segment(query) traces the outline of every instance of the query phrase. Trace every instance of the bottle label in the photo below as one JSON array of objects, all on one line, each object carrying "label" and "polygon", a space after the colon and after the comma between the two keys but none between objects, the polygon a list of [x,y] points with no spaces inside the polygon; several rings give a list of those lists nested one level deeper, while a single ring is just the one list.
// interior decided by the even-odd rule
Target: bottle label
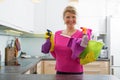
[{"label": "bottle label", "polygon": [[86,35],[85,34],[82,38],[82,40],[80,46],[85,47],[87,47],[88,41],[88,36]]}]

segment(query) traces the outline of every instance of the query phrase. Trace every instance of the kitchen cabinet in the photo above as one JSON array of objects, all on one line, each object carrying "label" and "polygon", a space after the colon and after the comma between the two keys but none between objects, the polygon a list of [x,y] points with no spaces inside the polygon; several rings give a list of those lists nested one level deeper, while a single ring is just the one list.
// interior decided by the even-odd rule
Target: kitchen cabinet
[{"label": "kitchen cabinet", "polygon": [[116,76],[116,77],[120,78],[120,61],[119,63],[120,55],[120,51],[119,46],[120,48],[120,44],[119,40],[120,42],[120,37],[116,36],[114,36],[120,32],[119,28],[120,24],[119,21],[120,23],[120,17],[111,16],[113,17],[109,17],[109,21],[110,21],[108,25],[109,25],[109,29],[108,36],[109,34],[108,41],[109,46],[110,58],[110,67],[111,69],[110,70],[111,74]]},{"label": "kitchen cabinet", "polygon": [[37,63],[37,74],[43,74],[43,61],[41,61]]},{"label": "kitchen cabinet", "polygon": [[56,61],[54,60],[44,60],[43,63],[43,68],[44,66],[43,70],[43,74],[55,74],[56,73],[55,69],[55,65]]},{"label": "kitchen cabinet", "polygon": [[[49,0],[44,0],[42,1],[38,4],[35,5],[35,31],[33,32],[38,33],[45,33],[46,31],[46,29],[50,29],[53,33],[57,30],[63,29],[65,28],[63,20],[63,11],[65,7],[66,5],[67,7],[68,1],[69,0],[51,0],[53,1]],[[52,3],[54,2],[55,4]]]},{"label": "kitchen cabinet", "polygon": [[[72,5],[69,0],[53,0],[51,3],[51,0],[42,0],[44,1],[39,2],[41,3],[35,4],[35,31],[33,32],[38,33],[43,33],[43,35],[46,31],[46,29],[50,29],[53,33],[58,30],[64,29],[66,28],[64,24],[63,18],[63,14],[64,8],[68,5]],[[84,0],[79,0],[79,3],[74,4],[73,2],[73,4],[77,9],[78,14],[77,16],[78,18],[76,27],[78,28],[80,27],[84,27],[82,26],[87,27],[93,29],[93,32],[99,34],[106,34],[106,0],[98,0],[100,1],[92,0],[88,1]],[[53,6],[53,2],[55,3]],[[104,6],[101,6],[102,5]]]},{"label": "kitchen cabinet", "polygon": [[82,26],[90,28],[93,30],[93,35],[94,33],[97,34],[106,34],[106,26],[107,28],[106,23],[106,12],[107,6],[106,8],[107,0],[88,0],[90,1],[86,0],[79,0],[79,3],[77,7],[78,15],[78,20],[77,24],[80,28],[81,26],[84,27]]},{"label": "kitchen cabinet", "polygon": [[120,17],[120,4],[119,0],[107,0],[107,6],[106,4],[107,8],[107,16],[109,16]]},{"label": "kitchen cabinet", "polygon": [[111,74],[119,78],[120,80],[120,67],[111,67],[110,70],[110,74]]},{"label": "kitchen cabinet", "polygon": [[[107,1],[108,0],[79,0],[78,8],[78,12],[80,16],[105,16],[106,15]],[[101,7],[101,5],[102,5],[102,6]]]},{"label": "kitchen cabinet", "polygon": [[42,33],[40,34],[45,33],[46,29],[46,13],[47,15],[46,10],[46,4],[47,0],[41,0],[40,3],[38,3],[34,5],[35,7],[35,11],[34,15],[35,13],[34,17],[35,16],[34,18],[35,22],[34,20],[35,25],[34,23],[35,26],[34,29],[34,33],[40,33],[38,34]]},{"label": "kitchen cabinet", "polygon": [[84,73],[87,74],[107,74],[105,75],[109,74],[109,61],[97,61],[84,65]]},{"label": "kitchen cabinet", "polygon": [[[87,74],[109,74],[109,61],[97,61],[84,65],[84,73]],[[55,65],[56,61],[54,60],[44,60],[44,62],[43,66],[44,64],[43,68],[44,66],[43,73],[44,74],[55,74],[56,73],[55,69]]]},{"label": "kitchen cabinet", "polygon": [[37,65],[34,65],[34,66],[27,70],[24,74],[36,74],[37,70]]},{"label": "kitchen cabinet", "polygon": [[[51,30],[53,31],[51,32],[54,32],[58,30],[64,29],[65,28],[63,20],[63,14],[64,8],[68,5],[69,1],[70,0],[53,0],[54,1],[53,2],[51,2],[51,0],[47,0],[47,1],[46,5],[47,3],[46,8],[47,8],[46,11],[47,15],[46,13],[46,27]],[[55,4],[53,6],[53,3],[54,2]]]},{"label": "kitchen cabinet", "polygon": [[33,22],[34,18],[34,3],[33,5],[32,1],[26,0],[15,0],[9,1],[11,0],[6,0],[0,3],[0,24],[8,27],[22,31],[28,32],[32,32],[34,27],[34,20]]},{"label": "kitchen cabinet", "polygon": [[78,21],[77,25],[80,27],[85,27],[90,28],[94,31],[91,32],[94,34],[106,34],[107,28],[106,24],[107,20],[106,16],[80,16],[78,17]]},{"label": "kitchen cabinet", "polygon": [[96,35],[101,34],[106,34],[107,30],[106,22],[107,18],[106,20],[107,8],[107,0],[88,0],[90,1],[86,0],[79,0],[78,6],[76,6],[77,8],[78,14],[77,18],[78,16],[77,20],[78,19],[77,25],[80,27],[82,26],[83,27],[87,27],[92,29],[93,30],[93,34],[98,34]]},{"label": "kitchen cabinet", "polygon": [[30,70],[29,70],[24,73],[25,74],[30,74]]}]

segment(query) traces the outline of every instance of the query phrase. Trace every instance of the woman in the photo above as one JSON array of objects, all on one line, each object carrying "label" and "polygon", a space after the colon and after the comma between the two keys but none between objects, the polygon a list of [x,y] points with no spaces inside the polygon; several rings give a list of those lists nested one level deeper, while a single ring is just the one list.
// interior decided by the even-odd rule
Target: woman
[{"label": "woman", "polygon": [[67,46],[69,41],[71,37],[74,38],[82,38],[83,35],[81,31],[76,29],[75,30],[76,20],[76,10],[75,8],[71,6],[67,6],[64,11],[63,14],[63,18],[64,22],[66,25],[66,29],[64,30],[60,30],[55,33],[54,42],[54,49],[55,50],[51,51],[52,56],[56,59],[56,64],[55,68],[56,70],[56,74],[83,74],[83,65],[80,65],[79,60],[81,59],[77,58],[75,60],[71,58],[72,52],[72,50]]}]

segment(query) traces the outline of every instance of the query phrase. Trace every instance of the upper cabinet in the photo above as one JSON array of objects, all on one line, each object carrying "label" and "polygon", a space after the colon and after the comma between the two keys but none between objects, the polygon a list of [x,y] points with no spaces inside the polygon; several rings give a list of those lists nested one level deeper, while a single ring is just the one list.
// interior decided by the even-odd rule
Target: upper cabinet
[{"label": "upper cabinet", "polygon": [[[81,27],[82,26],[87,27],[93,29],[94,33],[102,34],[106,34],[106,0],[78,0],[79,1],[75,0],[51,0],[53,1],[49,0],[42,0],[40,3],[35,5],[35,26],[34,30],[36,30],[33,32],[38,33],[45,33],[46,31],[46,29],[50,29],[53,33],[54,32],[58,30],[65,29],[65,25],[63,19],[63,12],[64,8],[68,5],[74,5],[77,9],[78,13],[77,22],[78,20],[77,24],[77,28]],[[54,1],[54,5],[53,3]]]},{"label": "upper cabinet", "polygon": [[68,2],[68,0],[51,0],[53,1],[49,0],[41,0],[41,1],[40,3],[35,5],[35,30],[34,28],[36,34],[37,33],[45,33],[46,31],[46,29],[50,29],[53,33],[57,30],[65,28],[64,26],[63,17],[63,11],[66,6],[67,6]]},{"label": "upper cabinet", "polygon": [[106,3],[107,5],[107,0],[79,0],[78,7],[78,12],[80,16],[105,16],[106,14],[106,5],[107,7]]},{"label": "upper cabinet", "polygon": [[[77,24],[77,28],[81,27],[82,26],[87,27],[93,29],[94,32],[99,34],[103,34],[106,33],[106,17],[108,14],[106,13],[111,12],[108,9],[110,2],[107,1],[109,0],[51,0],[42,0],[38,3],[32,3],[32,0],[11,0],[13,1],[7,0],[2,0],[4,1],[0,2],[0,24],[16,29],[27,32],[32,32],[41,34],[46,32],[46,29],[50,29],[53,33],[58,30],[65,29],[65,25],[63,19],[63,12],[64,8],[68,5],[72,5],[76,6],[78,13],[77,22],[78,20]],[[111,4],[112,2],[112,0],[111,0]]]},{"label": "upper cabinet", "polygon": [[34,27],[35,25],[34,29],[34,33],[38,33],[38,34],[42,33],[46,33],[43,31],[45,31],[46,23],[46,13],[47,15],[46,10],[46,4],[47,0],[41,0],[39,3],[35,4],[35,12],[34,17],[35,15],[34,20]]},{"label": "upper cabinet", "polygon": [[107,16],[120,17],[120,0],[107,0]]},{"label": "upper cabinet", "polygon": [[90,28],[93,30],[93,33],[98,34],[106,34],[106,14],[107,10],[106,12],[107,6],[107,2],[106,1],[108,0],[79,0],[78,7],[77,5],[78,16],[78,20],[77,24],[78,26],[82,26]]},{"label": "upper cabinet", "polygon": [[[54,32],[58,30],[65,29],[64,21],[63,20],[63,14],[64,8],[68,5],[69,1],[70,0],[53,0],[53,2],[51,0],[47,0],[47,4],[46,2],[47,6],[46,5],[47,9],[46,14],[47,12],[46,17],[46,27]],[[54,2],[54,4],[52,3]]]},{"label": "upper cabinet", "polygon": [[10,27],[16,29],[27,32],[32,32],[34,28],[33,29],[34,25],[34,5],[31,0],[2,0],[4,1],[0,2],[0,24],[2,24],[2,25]]}]

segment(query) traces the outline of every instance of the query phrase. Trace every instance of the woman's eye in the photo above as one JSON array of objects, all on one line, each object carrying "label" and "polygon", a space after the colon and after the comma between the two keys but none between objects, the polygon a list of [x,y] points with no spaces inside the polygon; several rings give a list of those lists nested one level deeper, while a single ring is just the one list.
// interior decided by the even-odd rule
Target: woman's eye
[{"label": "woman's eye", "polygon": [[66,16],[67,19],[72,18],[76,18],[76,16]]},{"label": "woman's eye", "polygon": [[71,17],[74,18],[76,18],[76,16]]},{"label": "woman's eye", "polygon": [[68,18],[70,18],[70,16],[65,17]]}]

